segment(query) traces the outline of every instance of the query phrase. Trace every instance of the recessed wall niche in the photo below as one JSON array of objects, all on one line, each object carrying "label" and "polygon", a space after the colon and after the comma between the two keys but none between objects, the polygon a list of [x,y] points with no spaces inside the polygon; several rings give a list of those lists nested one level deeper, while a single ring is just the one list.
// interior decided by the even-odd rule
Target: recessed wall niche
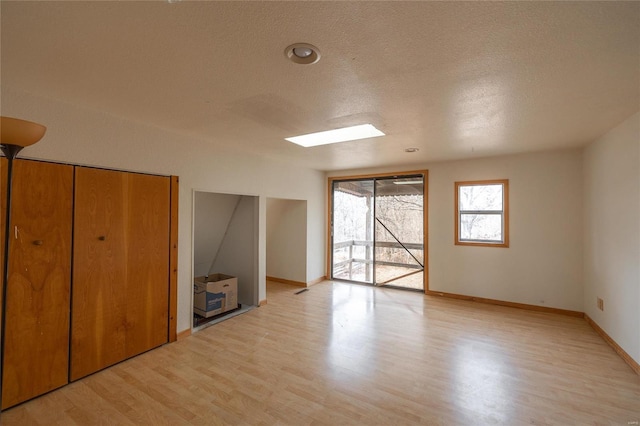
[{"label": "recessed wall niche", "polygon": [[[258,231],[259,201],[257,196],[194,191],[193,268],[194,277],[217,274],[229,275],[237,278],[238,284],[237,299],[241,309],[232,313],[243,312],[258,305]],[[206,324],[210,324],[229,316],[224,314],[210,318],[204,318],[194,313],[192,326],[196,327]]]}]

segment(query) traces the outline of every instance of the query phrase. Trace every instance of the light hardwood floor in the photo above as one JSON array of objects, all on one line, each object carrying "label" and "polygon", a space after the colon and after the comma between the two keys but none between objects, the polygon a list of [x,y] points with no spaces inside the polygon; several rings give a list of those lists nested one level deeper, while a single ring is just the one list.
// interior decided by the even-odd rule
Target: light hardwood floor
[{"label": "light hardwood floor", "polygon": [[640,418],[640,379],[582,319],[470,302],[430,297],[419,293],[338,283],[323,282],[298,295],[293,294],[301,288],[279,283],[268,283],[268,304],[88,377],[49,394],[2,413],[2,425],[60,424],[175,425],[241,424],[340,425],[349,424],[386,425],[428,424],[439,425],[635,425]]}]

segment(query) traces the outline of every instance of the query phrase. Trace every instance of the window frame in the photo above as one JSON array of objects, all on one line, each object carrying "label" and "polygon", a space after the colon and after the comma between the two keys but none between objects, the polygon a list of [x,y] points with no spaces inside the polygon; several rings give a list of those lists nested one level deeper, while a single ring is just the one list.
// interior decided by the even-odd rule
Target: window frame
[{"label": "window frame", "polygon": [[[464,181],[459,181],[455,182],[454,189],[455,217],[454,221],[455,225],[454,241],[455,245],[470,246],[509,248],[509,179],[496,179],[494,180]],[[485,240],[460,240],[460,234],[461,214],[478,214],[501,215],[502,221],[502,242],[493,242]],[[478,186],[495,185],[500,183],[503,188],[503,201],[502,210],[488,211],[482,211],[460,210],[459,205],[459,197],[460,187],[471,186]]]}]

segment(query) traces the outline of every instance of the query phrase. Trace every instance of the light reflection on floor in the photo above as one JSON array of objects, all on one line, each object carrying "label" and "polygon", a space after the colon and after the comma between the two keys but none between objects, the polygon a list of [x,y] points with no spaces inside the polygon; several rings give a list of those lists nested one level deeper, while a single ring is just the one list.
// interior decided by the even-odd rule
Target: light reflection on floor
[{"label": "light reflection on floor", "polygon": [[[585,422],[592,419],[636,420],[640,415],[636,376],[629,381],[627,367],[582,319],[427,296],[417,292],[336,281],[326,281],[291,299],[283,297],[282,302],[293,307],[296,327],[289,320],[282,323],[291,342],[279,336],[278,354],[285,349],[292,363],[303,367],[284,371],[304,377],[305,385],[332,407],[357,406],[377,419],[381,412],[402,416],[401,423],[387,422],[383,424],[418,424],[422,418],[425,424],[567,424],[619,424]],[[612,386],[608,375],[617,376],[621,386]],[[270,293],[275,303],[267,305],[277,310],[276,294]],[[278,318],[289,315],[276,310],[272,315]]]},{"label": "light reflection on floor", "polygon": [[511,418],[510,410],[513,405],[510,401],[508,391],[504,382],[506,361],[495,349],[488,351],[483,343],[460,339],[457,343],[455,349],[453,375],[452,373],[453,398],[457,407],[461,412],[482,413],[489,414],[497,424],[502,424]]},{"label": "light reflection on floor", "polygon": [[[414,392],[417,398],[421,392],[434,390],[425,388],[425,382],[442,382],[440,390],[443,397],[453,401],[459,412],[468,414],[470,419],[480,413],[501,425],[511,417],[512,406],[509,402],[508,383],[504,383],[504,378],[514,374],[510,369],[508,359],[495,349],[496,343],[487,336],[476,336],[472,339],[458,329],[452,329],[447,339],[440,342],[441,346],[428,346],[419,336],[430,333],[428,325],[431,316],[437,320],[439,315],[437,311],[427,312],[423,295],[415,293],[413,297],[404,290],[379,288],[348,283],[333,282],[331,296],[331,325],[329,329],[326,356],[326,366],[330,376],[338,383],[363,384],[386,376],[403,377],[408,393]],[[448,364],[446,377],[422,377],[413,375],[412,365],[431,362]],[[398,336],[394,346],[382,348],[378,338],[381,334]],[[446,359],[441,358],[443,351],[451,351],[454,355]]]},{"label": "light reflection on floor", "polygon": [[376,335],[375,330],[375,316],[376,294],[374,288],[361,285],[354,285],[338,283],[334,283],[332,295],[331,327],[329,333],[329,341],[327,347],[327,365],[332,373],[342,379],[345,374],[355,378],[360,374],[368,374],[376,368],[376,354],[371,349],[375,342]]}]

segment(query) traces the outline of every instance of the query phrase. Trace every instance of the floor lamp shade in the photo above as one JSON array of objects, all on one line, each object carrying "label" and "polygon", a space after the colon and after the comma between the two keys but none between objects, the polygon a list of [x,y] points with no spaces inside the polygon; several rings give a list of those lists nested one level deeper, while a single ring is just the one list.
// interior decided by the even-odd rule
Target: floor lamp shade
[{"label": "floor lamp shade", "polygon": [[0,118],[0,143],[3,145],[13,145],[22,147],[26,147],[36,143],[45,135],[46,127],[37,123],[19,119],[4,116]]}]

